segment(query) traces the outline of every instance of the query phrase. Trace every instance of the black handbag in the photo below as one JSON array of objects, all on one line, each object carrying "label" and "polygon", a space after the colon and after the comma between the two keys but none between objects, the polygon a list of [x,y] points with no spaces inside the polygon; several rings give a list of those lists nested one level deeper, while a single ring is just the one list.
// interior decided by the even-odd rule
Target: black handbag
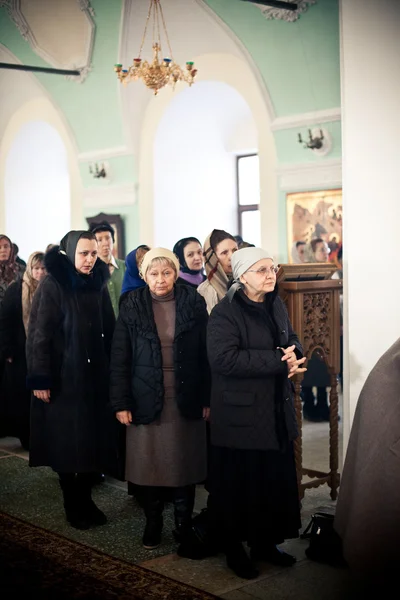
[{"label": "black handbag", "polygon": [[334,566],[347,566],[342,553],[342,546],[341,539],[334,529],[333,525],[334,521],[334,515],[322,512],[317,512],[312,515],[311,520],[304,532],[300,537],[302,539],[309,539],[309,545],[305,552],[307,557],[312,560],[319,562],[327,563]]}]

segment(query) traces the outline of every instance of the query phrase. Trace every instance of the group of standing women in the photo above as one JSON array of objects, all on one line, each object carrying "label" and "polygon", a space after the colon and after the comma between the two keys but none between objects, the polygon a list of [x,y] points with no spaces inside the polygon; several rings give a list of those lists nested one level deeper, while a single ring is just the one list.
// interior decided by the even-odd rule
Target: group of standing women
[{"label": "group of standing women", "polygon": [[[296,560],[276,547],[286,538],[299,536],[300,510],[292,443],[297,434],[291,377],[304,369],[301,345],[292,328],[276,286],[276,269],[271,254],[254,246],[238,250],[235,237],[221,230],[212,230],[203,247],[193,236],[179,241],[172,252],[164,248],[140,247],[127,256],[116,325],[107,285],[111,270],[98,256],[98,246],[94,232],[72,231],[44,257],[47,275],[33,296],[27,340],[28,386],[32,391],[30,448],[30,466],[50,466],[58,473],[67,521],[80,530],[105,523],[108,517],[92,501],[90,475],[98,472],[120,477],[121,450],[118,443],[118,428],[126,427],[125,479],[134,485],[146,518],[142,544],[150,550],[161,544],[165,490],[174,504],[175,538],[182,542],[191,525],[196,485],[204,482],[209,493],[207,522],[219,549],[226,554],[228,566],[240,577],[257,577],[256,561],[263,560],[286,566]],[[207,420],[211,435],[211,445],[207,444]],[[244,550],[243,541],[250,546],[250,555]]]},{"label": "group of standing women", "polygon": [[29,437],[30,393],[25,384],[26,374],[26,362],[25,347],[32,302],[39,283],[45,277],[44,258],[44,253],[38,251],[31,254],[25,269],[22,262],[18,262],[11,239],[4,235],[0,235],[0,436],[8,435],[18,437],[24,449],[29,449]]}]

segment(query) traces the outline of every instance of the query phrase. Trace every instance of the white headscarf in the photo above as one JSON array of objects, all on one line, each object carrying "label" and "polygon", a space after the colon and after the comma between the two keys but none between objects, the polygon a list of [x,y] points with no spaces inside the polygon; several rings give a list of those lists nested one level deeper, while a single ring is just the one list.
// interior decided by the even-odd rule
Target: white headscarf
[{"label": "white headscarf", "polygon": [[228,294],[229,301],[231,301],[236,292],[244,286],[240,281],[240,277],[257,262],[263,259],[269,259],[273,260],[273,255],[266,250],[255,247],[248,247],[236,251],[232,256],[231,263],[234,282],[230,288]]}]

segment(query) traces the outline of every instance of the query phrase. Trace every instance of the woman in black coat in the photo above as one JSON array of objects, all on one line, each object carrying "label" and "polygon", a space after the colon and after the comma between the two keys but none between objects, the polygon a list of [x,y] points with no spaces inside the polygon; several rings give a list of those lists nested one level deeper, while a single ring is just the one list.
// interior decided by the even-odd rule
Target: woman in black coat
[{"label": "woman in black coat", "polygon": [[205,302],[195,289],[185,285],[175,285],[179,269],[177,257],[167,249],[155,248],[145,254],[140,268],[147,285],[129,293],[122,302],[113,340],[111,364],[111,402],[118,420],[127,426],[126,443],[126,480],[135,486],[135,495],[143,507],[147,519],[142,542],[145,548],[154,550],[160,543],[163,524],[163,509],[166,496],[172,497],[174,505],[175,537],[182,542],[190,525],[195,497],[195,485],[205,480],[207,467],[206,456],[206,430],[205,423],[209,410],[210,377],[206,353],[206,329],[208,317]]},{"label": "woman in black coat", "polygon": [[22,280],[18,279],[7,288],[0,311],[0,360],[4,361],[5,365],[1,388],[0,417],[1,421],[2,435],[15,436],[19,438],[24,449],[29,450],[30,393],[26,386],[27,367],[26,362],[26,338],[33,298],[39,284],[46,274],[44,263],[44,253],[38,251],[31,254]]},{"label": "woman in black coat", "polygon": [[83,231],[71,231],[64,237],[59,246],[53,248],[45,255],[45,265],[48,273],[35,294],[31,313],[27,343],[28,386],[33,392],[31,410],[30,466],[49,466],[59,474],[67,521],[75,528],[84,529],[107,522],[106,518],[91,499],[91,473],[112,473],[114,455],[113,424],[112,414],[108,405],[108,387],[109,353],[115,320],[106,284],[109,274],[107,265],[97,258],[97,244],[94,234]]},{"label": "woman in black coat", "polygon": [[[297,435],[296,419],[290,378],[297,372],[305,370],[299,367],[305,360],[299,340],[293,331],[284,305],[277,293],[275,269],[271,254],[258,248],[251,247],[239,250],[232,257],[232,268],[235,281],[227,295],[212,311],[208,326],[207,347],[212,376],[211,411],[211,462],[208,486],[210,494],[209,510],[212,523],[224,545],[228,565],[239,576],[250,579],[258,575],[252,561],[261,559],[284,566],[293,564],[296,560],[276,547],[287,538],[297,537],[300,526],[300,507],[292,442]],[[251,549],[251,561],[245,552],[241,542],[246,540]]]}]

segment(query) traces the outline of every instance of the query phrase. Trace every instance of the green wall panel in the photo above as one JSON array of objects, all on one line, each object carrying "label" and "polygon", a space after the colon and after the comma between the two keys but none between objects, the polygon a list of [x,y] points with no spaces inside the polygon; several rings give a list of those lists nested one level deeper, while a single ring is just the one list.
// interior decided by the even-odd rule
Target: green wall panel
[{"label": "green wall panel", "polygon": [[300,17],[298,21],[290,23],[280,20],[267,20],[256,6],[237,0],[205,0],[215,12],[233,31],[249,51],[268,88],[277,117],[336,107],[340,105],[339,42],[339,29],[338,0],[321,0]]}]

